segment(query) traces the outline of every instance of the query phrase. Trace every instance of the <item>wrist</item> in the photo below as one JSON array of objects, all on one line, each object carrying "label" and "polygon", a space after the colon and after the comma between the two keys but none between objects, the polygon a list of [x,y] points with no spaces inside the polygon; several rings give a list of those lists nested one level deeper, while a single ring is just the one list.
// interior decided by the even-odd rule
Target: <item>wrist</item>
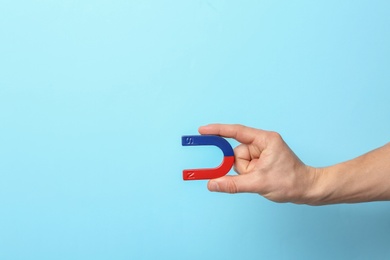
[{"label": "wrist", "polygon": [[305,197],[305,204],[316,206],[322,205],[326,204],[326,200],[330,195],[331,192],[328,187],[327,183],[329,183],[329,178],[330,176],[329,171],[329,167],[325,168],[319,168],[308,166],[309,175],[311,179],[309,187],[307,189]]},{"label": "wrist", "polygon": [[350,183],[349,174],[345,174],[346,171],[344,163],[334,165],[330,166],[321,168],[314,168],[314,175],[315,177],[311,189],[310,194],[310,198],[307,204],[309,205],[316,206],[348,202],[348,193],[350,189]]}]

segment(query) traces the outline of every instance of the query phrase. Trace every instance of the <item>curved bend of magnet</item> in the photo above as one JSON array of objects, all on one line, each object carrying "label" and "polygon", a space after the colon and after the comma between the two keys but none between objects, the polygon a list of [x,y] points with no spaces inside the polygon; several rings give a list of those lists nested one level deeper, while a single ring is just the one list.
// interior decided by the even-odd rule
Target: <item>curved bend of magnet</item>
[{"label": "curved bend of magnet", "polygon": [[182,136],[182,146],[196,146],[211,145],[216,146],[221,149],[224,155],[224,158],[222,162],[218,167],[214,168],[188,169],[183,170],[183,180],[200,180],[217,178],[221,177],[225,175],[229,172],[232,167],[234,163],[234,152],[231,146],[228,141],[221,137],[213,135],[191,135],[187,136]]}]

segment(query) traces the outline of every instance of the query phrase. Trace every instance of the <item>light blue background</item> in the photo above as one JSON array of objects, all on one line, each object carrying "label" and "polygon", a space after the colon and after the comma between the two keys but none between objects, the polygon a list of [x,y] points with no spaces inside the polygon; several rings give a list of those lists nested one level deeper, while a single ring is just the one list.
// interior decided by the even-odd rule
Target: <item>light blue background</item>
[{"label": "light blue background", "polygon": [[217,166],[223,154],[211,147],[181,147],[180,135],[197,133],[198,126],[212,122],[237,123],[280,132],[299,157],[309,165],[324,166],[347,160],[384,144],[390,140],[390,5],[388,1],[148,1],[105,1],[49,0],[21,1],[1,0],[0,5],[0,259],[381,259],[390,258],[390,202],[315,207],[273,203],[253,194],[232,195],[208,193],[205,181],[183,182],[181,172],[185,168]]}]

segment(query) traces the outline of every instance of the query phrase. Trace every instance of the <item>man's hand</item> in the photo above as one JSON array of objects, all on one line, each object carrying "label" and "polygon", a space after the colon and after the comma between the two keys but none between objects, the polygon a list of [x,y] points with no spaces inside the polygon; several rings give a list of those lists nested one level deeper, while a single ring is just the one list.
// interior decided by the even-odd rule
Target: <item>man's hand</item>
[{"label": "man's hand", "polygon": [[315,168],[307,166],[298,158],[283,140],[278,133],[261,130],[238,125],[213,124],[205,126],[199,128],[200,134],[210,134],[235,139],[242,144],[235,148],[235,162],[234,169],[240,175],[234,176],[226,176],[216,179],[210,180],[208,184],[208,190],[213,191],[226,192],[230,193],[247,192],[257,193],[273,201],[277,202],[310,203],[314,194],[314,189],[317,178],[317,172]]}]

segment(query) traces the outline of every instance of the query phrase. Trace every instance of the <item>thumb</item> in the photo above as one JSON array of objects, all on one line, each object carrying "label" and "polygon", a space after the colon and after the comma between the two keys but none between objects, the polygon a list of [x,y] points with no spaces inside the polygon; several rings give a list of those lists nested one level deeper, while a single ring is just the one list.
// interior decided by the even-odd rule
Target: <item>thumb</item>
[{"label": "thumb", "polygon": [[208,188],[210,191],[217,192],[222,192],[234,194],[234,193],[249,192],[256,192],[256,183],[254,179],[256,175],[248,174],[244,174],[246,175],[228,176],[224,176],[220,178],[210,180],[208,183]]}]

